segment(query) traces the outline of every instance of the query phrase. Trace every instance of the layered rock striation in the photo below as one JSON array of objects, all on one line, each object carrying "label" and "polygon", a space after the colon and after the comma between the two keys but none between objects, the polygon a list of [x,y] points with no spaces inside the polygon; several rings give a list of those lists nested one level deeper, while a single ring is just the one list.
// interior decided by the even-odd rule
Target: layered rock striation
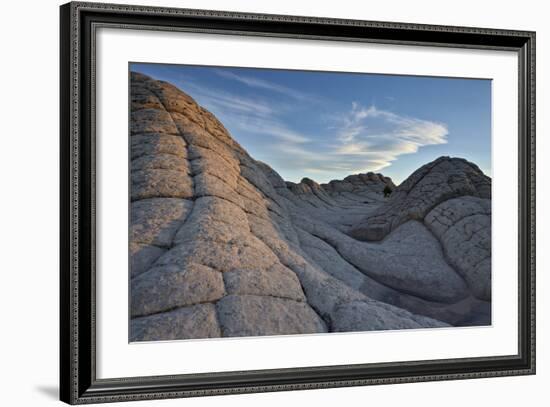
[{"label": "layered rock striation", "polygon": [[[490,181],[472,164],[460,159],[442,158],[421,168],[397,188],[388,177],[371,173],[350,176],[343,180],[320,185],[307,178],[298,184],[286,182],[269,166],[250,157],[211,113],[173,85],[131,72],[131,100],[130,337],[131,341],[339,332],[486,324],[490,321]],[[382,192],[387,185],[395,190],[388,200]]]}]

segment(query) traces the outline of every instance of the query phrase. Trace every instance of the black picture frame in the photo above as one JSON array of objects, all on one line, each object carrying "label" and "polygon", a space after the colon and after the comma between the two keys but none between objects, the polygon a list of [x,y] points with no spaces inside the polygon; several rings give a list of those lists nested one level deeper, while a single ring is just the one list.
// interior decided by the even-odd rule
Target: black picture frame
[{"label": "black picture frame", "polygon": [[[121,5],[73,2],[60,6],[60,156],[60,219],[60,397],[63,402],[75,404],[304,389],[517,375],[535,374],[535,32],[350,20]],[[519,57],[519,192],[519,268],[519,354],[505,356],[330,366],[232,372],[103,379],[96,378],[95,307],[96,292],[95,281],[95,101],[94,38],[96,27],[113,26],[136,30],[163,30],[329,40],[516,51]]]}]

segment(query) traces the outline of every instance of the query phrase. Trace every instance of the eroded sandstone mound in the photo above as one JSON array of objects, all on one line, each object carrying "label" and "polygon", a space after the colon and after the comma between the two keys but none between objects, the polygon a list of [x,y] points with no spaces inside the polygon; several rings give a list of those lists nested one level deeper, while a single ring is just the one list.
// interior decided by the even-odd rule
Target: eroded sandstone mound
[{"label": "eroded sandstone mound", "polygon": [[491,181],[477,166],[463,159],[444,157],[440,158],[418,169],[401,185],[397,188],[388,201],[370,213],[356,225],[350,228],[350,235],[358,240],[377,241],[383,239],[392,231],[409,221],[416,220],[423,222],[440,242],[447,259],[459,274],[465,279],[474,295],[483,300],[491,300]]},{"label": "eroded sandstone mound", "polygon": [[412,174],[392,195],[388,202],[381,206],[371,213],[358,225],[351,230],[351,234],[358,239],[375,241],[383,238],[390,232],[402,224],[412,219],[421,220],[433,209],[439,204],[449,199],[464,196],[472,196],[490,200],[491,194],[491,183],[490,178],[484,175],[477,166],[463,159],[457,158],[441,157],[436,160],[423,166]]},{"label": "eroded sandstone mound", "polygon": [[[371,172],[320,185],[306,178],[299,184],[287,183],[267,165],[251,158],[213,115],[195,103],[193,99],[170,84],[133,72],[131,76],[131,122],[130,341],[142,341],[233,336],[317,333],[485,324],[490,321],[490,180],[467,161],[443,158],[419,170],[386,200],[382,191],[386,185],[396,188],[389,178]],[[377,242],[369,242],[373,232]]]}]

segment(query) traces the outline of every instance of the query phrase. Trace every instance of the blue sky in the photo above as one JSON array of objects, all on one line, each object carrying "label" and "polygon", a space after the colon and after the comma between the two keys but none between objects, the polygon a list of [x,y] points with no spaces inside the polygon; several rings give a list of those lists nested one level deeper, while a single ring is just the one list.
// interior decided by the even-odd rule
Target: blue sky
[{"label": "blue sky", "polygon": [[191,96],[201,105],[216,115],[238,142],[256,159],[266,162],[286,180],[298,182],[305,176],[320,182],[326,182],[352,174],[371,171],[380,172],[399,183],[420,166],[442,155],[462,157],[476,163],[487,175],[491,175],[491,80],[364,74],[177,65],[132,63],[130,69],[173,84]]}]

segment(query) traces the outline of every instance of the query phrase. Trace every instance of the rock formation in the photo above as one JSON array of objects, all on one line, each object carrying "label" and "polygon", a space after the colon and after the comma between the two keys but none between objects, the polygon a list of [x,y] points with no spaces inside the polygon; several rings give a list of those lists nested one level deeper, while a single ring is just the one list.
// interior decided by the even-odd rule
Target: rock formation
[{"label": "rock formation", "polygon": [[[131,73],[131,149],[130,288],[130,341],[144,341],[235,336],[297,334],[490,324],[490,181],[476,166],[464,160],[443,157],[419,169],[397,188],[389,178],[373,173],[354,175],[322,185],[306,178],[297,184],[284,181],[273,169],[249,156],[214,116],[173,85],[136,73]],[[382,194],[386,185],[395,190],[388,199]]]}]

